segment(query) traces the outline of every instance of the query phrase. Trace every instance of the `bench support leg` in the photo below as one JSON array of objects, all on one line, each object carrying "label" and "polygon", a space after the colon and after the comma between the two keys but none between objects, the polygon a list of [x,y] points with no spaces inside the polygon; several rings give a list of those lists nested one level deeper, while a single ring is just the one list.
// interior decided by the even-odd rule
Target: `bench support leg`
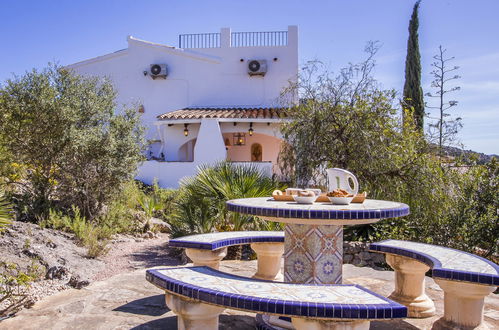
[{"label": "bench support leg", "polygon": [[167,305],[177,316],[177,330],[219,330],[219,323],[218,316],[224,311],[223,307],[214,306],[181,298],[171,294],[165,293],[165,300]]},{"label": "bench support leg", "polygon": [[441,287],[444,292],[444,316],[435,322],[433,329],[489,329],[483,322],[483,314],[484,298],[496,289],[496,287],[441,279],[436,278],[435,282]]},{"label": "bench support leg", "polygon": [[292,323],[296,330],[369,330],[370,326],[370,321],[363,320],[355,321],[331,321],[313,320],[302,318],[292,318]]},{"label": "bench support leg", "polygon": [[206,266],[219,270],[220,261],[226,256],[227,252],[227,248],[221,248],[213,251],[209,250],[197,249],[191,248],[187,248],[186,251],[187,256],[193,261],[193,266]]},{"label": "bench support leg", "polygon": [[395,289],[388,298],[405,305],[408,309],[408,317],[417,318],[424,318],[429,317],[435,314],[435,307],[434,303],[425,293],[425,273],[430,269],[426,264],[404,257],[387,254],[386,259],[387,263],[395,270]]},{"label": "bench support leg", "polygon": [[281,269],[281,264],[282,256],[284,252],[284,243],[252,243],[251,248],[256,252],[257,256],[257,271],[253,278],[261,279],[266,280],[282,280],[283,277],[280,271]]}]

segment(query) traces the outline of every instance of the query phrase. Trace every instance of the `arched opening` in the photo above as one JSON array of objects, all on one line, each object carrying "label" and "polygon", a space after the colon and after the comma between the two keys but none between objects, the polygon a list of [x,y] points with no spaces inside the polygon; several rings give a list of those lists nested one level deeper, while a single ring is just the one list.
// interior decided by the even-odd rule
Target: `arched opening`
[{"label": "arched opening", "polygon": [[261,162],[263,156],[262,145],[258,143],[253,143],[251,146],[251,161],[256,162]]},{"label": "arched opening", "polygon": [[194,159],[194,149],[197,139],[195,138],[186,142],[179,148],[178,153],[178,159],[179,161],[188,162],[192,162]]}]

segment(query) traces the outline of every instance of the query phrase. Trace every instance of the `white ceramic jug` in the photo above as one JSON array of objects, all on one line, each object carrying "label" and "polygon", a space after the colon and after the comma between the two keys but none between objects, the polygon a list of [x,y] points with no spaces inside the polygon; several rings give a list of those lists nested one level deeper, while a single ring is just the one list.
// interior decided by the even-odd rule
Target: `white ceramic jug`
[{"label": "white ceramic jug", "polygon": [[[328,191],[332,191],[336,189],[343,189],[354,195],[358,194],[359,187],[357,178],[350,172],[346,170],[337,168],[329,168],[331,169],[326,169],[328,177]],[[349,183],[348,179],[351,179],[353,183],[353,189]]]}]

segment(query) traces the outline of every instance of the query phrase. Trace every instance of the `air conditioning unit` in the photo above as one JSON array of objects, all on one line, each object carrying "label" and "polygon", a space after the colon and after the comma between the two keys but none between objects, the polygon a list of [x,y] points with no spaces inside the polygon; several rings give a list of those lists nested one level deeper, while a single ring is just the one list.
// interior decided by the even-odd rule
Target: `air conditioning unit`
[{"label": "air conditioning unit", "polygon": [[247,63],[248,73],[250,76],[259,75],[263,76],[266,74],[267,70],[267,61],[265,60],[249,60]]},{"label": "air conditioning unit", "polygon": [[165,64],[152,64],[151,63],[149,72],[152,79],[158,79],[158,78],[162,79],[166,79],[168,72],[167,65]]}]

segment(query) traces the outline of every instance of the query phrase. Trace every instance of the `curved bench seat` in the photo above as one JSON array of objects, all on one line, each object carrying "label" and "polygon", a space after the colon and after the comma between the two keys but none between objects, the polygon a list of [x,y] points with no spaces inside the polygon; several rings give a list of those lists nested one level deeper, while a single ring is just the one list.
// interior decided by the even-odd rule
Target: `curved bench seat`
[{"label": "curved bench seat", "polygon": [[192,235],[169,240],[169,246],[180,248],[186,248],[186,254],[193,262],[194,266],[208,266],[218,270],[220,262],[226,255],[227,251],[227,247],[236,245],[251,244],[251,248],[257,253],[257,272],[253,277],[268,280],[283,279],[280,273],[281,261],[284,250],[284,232],[280,231],[234,231],[232,232],[220,232]]},{"label": "curved bench seat", "polygon": [[[294,326],[298,329],[321,329],[321,326],[330,326],[330,322],[342,323],[343,329],[369,329],[369,320],[401,318],[408,316],[406,307],[381,296],[357,285],[322,285],[286,283],[257,280],[221,272],[208,267],[180,267],[162,269],[148,270],[146,276],[147,280],[165,291],[167,304],[179,317],[179,329],[184,329],[194,328],[195,323],[202,325],[204,329],[218,329],[218,315],[226,308],[292,317]],[[206,308],[206,315],[201,318],[203,304]]]},{"label": "curved bench seat", "polygon": [[418,317],[426,317],[434,314],[435,308],[433,303],[424,292],[424,275],[430,269],[435,282],[444,290],[444,317],[436,323],[435,329],[451,326],[464,327],[479,327],[483,319],[483,301],[485,296],[494,291],[499,284],[499,266],[484,258],[462,251],[435,245],[399,240],[387,240],[370,244],[369,250],[387,254],[386,261],[395,271],[395,289],[390,298],[406,305],[409,309],[409,316]]},{"label": "curved bench seat", "polygon": [[225,247],[236,245],[256,243],[272,243],[270,242],[280,243],[284,242],[284,231],[234,231],[232,232],[220,232],[201,234],[186,236],[170,240],[169,245],[174,247],[203,249],[210,250],[214,250]]},{"label": "curved bench seat", "polygon": [[414,259],[423,262],[431,268],[433,278],[438,278],[457,281],[461,281],[486,285],[499,286],[499,266],[492,262],[483,258],[466,252],[444,247],[421,243],[397,240],[387,240],[370,244],[369,250],[392,254]]}]

